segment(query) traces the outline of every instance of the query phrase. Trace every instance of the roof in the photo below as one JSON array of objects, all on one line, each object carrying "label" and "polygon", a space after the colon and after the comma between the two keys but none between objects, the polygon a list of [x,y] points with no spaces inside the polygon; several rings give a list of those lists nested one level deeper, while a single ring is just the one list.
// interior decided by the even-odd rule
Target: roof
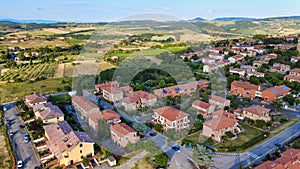
[{"label": "roof", "polygon": [[291,70],[290,69],[290,74],[291,72],[296,73],[300,73],[300,68],[296,68]]},{"label": "roof", "polygon": [[155,112],[166,119],[169,119],[167,120],[173,121],[184,118],[184,117],[188,117],[190,115],[184,112],[179,110],[172,107],[166,106],[165,106],[154,110],[153,111]]},{"label": "roof", "polygon": [[41,94],[33,93],[35,94],[25,96],[25,99],[29,101],[28,102],[31,104],[34,104],[47,101],[47,99],[43,96]]},{"label": "roof", "polygon": [[300,150],[292,148],[289,148],[289,149],[285,151],[282,153],[281,152],[281,156],[285,156],[288,157],[293,158],[297,156],[300,156]]},{"label": "roof", "polygon": [[140,90],[138,91],[136,91],[132,93],[127,97],[122,99],[122,102],[129,103],[127,104],[131,103],[141,101],[139,100],[144,99],[149,100],[157,98],[155,95],[148,92],[147,92]]},{"label": "roof", "polygon": [[64,116],[64,114],[60,109],[58,106],[54,105],[50,102],[49,103],[45,103],[36,105],[33,106],[33,111],[35,112],[39,111],[41,116],[42,121],[43,120],[47,120],[50,119]]},{"label": "roof", "polygon": [[109,87],[113,86],[117,86],[120,84],[116,81],[112,81],[114,82],[107,82],[99,84],[96,84],[95,86],[96,88]]},{"label": "roof", "polygon": [[133,132],[135,133],[136,131],[125,123],[119,123],[117,124],[116,124],[112,126],[111,127],[110,129],[120,136],[122,136],[122,137],[128,134]]},{"label": "roof", "polygon": [[278,96],[288,93],[291,89],[284,85],[280,85],[282,86],[276,86],[269,88],[263,91],[268,91],[273,93],[277,96]]},{"label": "roof", "polygon": [[121,115],[112,110],[108,109],[109,110],[106,110],[88,114],[89,121],[90,120],[91,120],[96,123],[98,123],[98,122],[100,119],[111,120],[122,117],[120,116]]},{"label": "roof", "polygon": [[102,90],[106,91],[112,94],[118,94],[123,93],[123,91],[116,87],[106,86],[107,87],[102,87]]},{"label": "roof", "polygon": [[232,127],[239,121],[233,118],[237,115],[235,115],[231,113],[226,112],[222,110],[218,110],[220,111],[213,112],[214,116],[211,120],[205,122],[204,125],[210,128],[215,130],[219,130],[225,128]]},{"label": "roof", "polygon": [[63,157],[62,153],[64,152],[68,152],[75,148],[78,144],[83,143],[90,143],[94,144],[93,140],[85,133],[84,132],[74,131],[66,121],[62,121],[64,122],[61,122],[44,126],[43,127],[46,133],[47,133],[48,139],[46,143],[52,153],[54,153],[56,158],[58,159],[62,159]]},{"label": "roof", "polygon": [[245,72],[245,70],[244,69],[234,68],[230,68],[230,72]]},{"label": "roof", "polygon": [[214,95],[211,95],[209,98],[209,100],[213,100],[217,102],[224,103],[228,101],[231,101],[224,98]]},{"label": "roof", "polygon": [[249,112],[253,114],[255,114],[261,116],[265,113],[269,113],[271,110],[258,105],[254,105],[243,109],[243,111]]},{"label": "roof", "polygon": [[252,84],[248,82],[240,81],[236,81],[236,80],[232,82],[231,85],[242,88],[247,89],[258,90],[259,88],[259,86]]},{"label": "roof", "polygon": [[273,161],[267,161],[263,163],[256,167],[254,168],[257,169],[285,169],[283,165],[282,167],[282,165],[277,163]]},{"label": "roof", "polygon": [[210,107],[210,104],[206,102],[198,100],[195,100],[192,104],[199,107],[207,109]]},{"label": "roof", "polygon": [[83,96],[76,96],[72,98],[72,102],[76,103],[79,106],[83,109],[84,109],[84,111],[88,112],[94,109],[99,109],[99,107],[97,105],[93,103],[89,100]]}]

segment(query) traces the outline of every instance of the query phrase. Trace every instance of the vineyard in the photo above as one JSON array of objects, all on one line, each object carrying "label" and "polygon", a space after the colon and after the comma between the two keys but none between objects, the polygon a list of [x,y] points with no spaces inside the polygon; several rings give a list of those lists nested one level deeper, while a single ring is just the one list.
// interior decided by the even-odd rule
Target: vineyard
[{"label": "vineyard", "polygon": [[56,69],[57,65],[56,61],[55,63],[41,63],[33,65],[23,65],[17,68],[11,69],[8,71],[3,73],[0,77],[0,81],[15,81],[16,79],[24,81],[29,80],[34,80],[38,78],[52,78]]}]

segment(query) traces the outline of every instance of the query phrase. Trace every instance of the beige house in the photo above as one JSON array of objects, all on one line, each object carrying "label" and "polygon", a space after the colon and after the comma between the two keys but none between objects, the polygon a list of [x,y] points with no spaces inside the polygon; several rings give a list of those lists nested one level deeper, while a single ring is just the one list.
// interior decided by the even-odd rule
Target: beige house
[{"label": "beige house", "polygon": [[140,138],[137,134],[137,132],[132,128],[126,124],[124,123],[118,123],[120,124],[116,124],[110,127],[111,133],[111,137],[114,142],[118,145],[122,147],[126,147],[126,146],[129,142],[133,144],[137,142]]},{"label": "beige house", "polygon": [[39,117],[45,124],[56,123],[63,121],[64,121],[64,115],[63,113],[58,106],[54,105],[53,104],[49,102],[50,103],[45,103],[34,105],[33,104],[32,108],[35,114],[37,120]]},{"label": "beige house", "polygon": [[164,130],[173,129],[176,131],[179,131],[187,128],[191,125],[189,124],[190,120],[188,119],[189,115],[189,114],[186,113],[177,109],[168,106],[164,106],[166,107],[163,107],[153,110],[152,121],[152,123],[156,124],[160,124],[162,125]]},{"label": "beige house", "polygon": [[249,118],[254,120],[258,120],[271,121],[270,112],[272,110],[256,105],[251,106],[246,108],[242,108],[244,109],[241,111],[241,115],[239,112],[236,112],[234,113],[240,116]]},{"label": "beige house", "polygon": [[30,108],[34,105],[45,103],[47,103],[47,101],[46,97],[45,97],[40,94],[34,93],[35,94],[25,96],[25,101],[24,101],[28,108]]},{"label": "beige house", "polygon": [[81,162],[84,157],[90,157],[94,156],[94,143],[92,139],[84,132],[76,131],[74,131],[66,121],[62,121],[64,122],[61,122],[44,126],[43,127],[45,131],[46,142],[47,146],[51,152],[58,160],[60,165],[67,166],[71,165],[78,162]]},{"label": "beige house", "polygon": [[192,104],[192,108],[196,110],[197,112],[197,114],[202,114],[204,118],[208,118],[208,117],[214,110],[214,106],[211,106],[210,104],[203,101],[197,100],[195,100]]},{"label": "beige house", "polygon": [[207,121],[203,124],[203,135],[212,139],[213,140],[220,142],[222,140],[222,136],[226,136],[226,132],[230,132],[235,133],[240,131],[240,129],[238,127],[238,120],[235,119],[236,115],[231,113],[226,112],[222,110],[217,110],[219,111],[214,112],[211,120]]},{"label": "beige house", "polygon": [[82,96],[76,96],[72,98],[72,105],[74,108],[76,112],[77,113],[78,113],[82,116],[87,117],[88,114],[95,113],[99,113],[100,111],[99,107],[86,98]]},{"label": "beige house", "polygon": [[157,101],[157,97],[153,94],[140,90],[138,91],[136,91],[128,95],[130,96],[127,97],[122,99],[122,104],[124,107],[126,111],[136,110],[145,107],[150,107],[154,106],[154,105]]},{"label": "beige house", "polygon": [[102,95],[104,99],[109,101],[112,102],[118,102],[122,100],[123,98],[123,91],[118,88],[108,87],[103,87],[102,90]]},{"label": "beige house", "polygon": [[224,98],[214,95],[211,95],[209,98],[209,104],[214,106],[215,108],[214,110],[216,111],[217,110],[223,109],[222,110],[227,106],[230,107],[230,100],[228,100]]},{"label": "beige house", "polygon": [[112,110],[104,110],[104,111],[88,114],[88,123],[91,128],[96,131],[98,131],[98,123],[100,119],[102,119],[106,120],[107,124],[111,125],[116,124],[121,122],[120,118],[121,116],[119,114]]}]

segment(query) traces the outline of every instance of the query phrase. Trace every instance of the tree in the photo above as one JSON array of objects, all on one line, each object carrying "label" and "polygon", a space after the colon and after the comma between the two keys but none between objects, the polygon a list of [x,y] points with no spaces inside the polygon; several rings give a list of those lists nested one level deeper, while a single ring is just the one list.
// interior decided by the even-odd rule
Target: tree
[{"label": "tree", "polygon": [[169,159],[166,153],[161,153],[163,154],[159,154],[155,156],[155,165],[158,167],[166,167]]},{"label": "tree", "polygon": [[84,166],[88,166],[89,164],[88,160],[85,156],[84,158],[83,156],[82,163]]},{"label": "tree", "polygon": [[109,125],[107,123],[105,119],[100,119],[98,122],[98,138],[101,140],[109,138],[111,134],[110,131]]},{"label": "tree", "polygon": [[296,99],[295,101],[296,105],[299,105],[300,103],[300,99]]},{"label": "tree", "polygon": [[270,105],[274,107],[275,109],[275,113],[278,109],[279,110],[283,109],[283,101],[279,99],[274,99],[276,100],[272,101]]},{"label": "tree", "polygon": [[163,88],[166,87],[166,83],[163,79],[161,80],[160,80],[159,84],[159,88]]},{"label": "tree", "polygon": [[163,132],[163,126],[160,124],[156,124],[153,126],[154,130],[156,130],[157,132],[161,132],[159,133]]},{"label": "tree", "polygon": [[294,105],[295,101],[295,99],[292,94],[288,94],[290,95],[285,95],[287,96],[283,97],[283,101],[288,102],[290,106],[291,105]]},{"label": "tree", "polygon": [[200,166],[205,166],[203,167],[210,165],[213,161],[213,154],[211,150],[206,148],[206,147],[199,145],[197,145],[193,151],[192,158],[196,164]]},{"label": "tree", "polygon": [[141,123],[135,123],[134,122],[133,127],[138,133],[138,135],[142,136],[146,135],[147,131],[147,126],[145,124]]}]

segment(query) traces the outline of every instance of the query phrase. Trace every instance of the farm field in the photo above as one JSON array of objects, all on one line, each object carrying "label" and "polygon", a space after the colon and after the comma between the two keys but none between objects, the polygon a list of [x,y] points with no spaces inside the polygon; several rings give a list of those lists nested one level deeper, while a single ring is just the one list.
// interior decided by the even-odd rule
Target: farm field
[{"label": "farm field", "polygon": [[0,77],[0,81],[13,81],[17,79],[20,80],[24,81],[29,80],[34,80],[38,78],[53,78],[53,76],[57,66],[57,63],[55,62],[51,63],[41,63],[33,65],[25,65],[21,66],[18,68],[10,69],[5,72],[2,73]]}]

